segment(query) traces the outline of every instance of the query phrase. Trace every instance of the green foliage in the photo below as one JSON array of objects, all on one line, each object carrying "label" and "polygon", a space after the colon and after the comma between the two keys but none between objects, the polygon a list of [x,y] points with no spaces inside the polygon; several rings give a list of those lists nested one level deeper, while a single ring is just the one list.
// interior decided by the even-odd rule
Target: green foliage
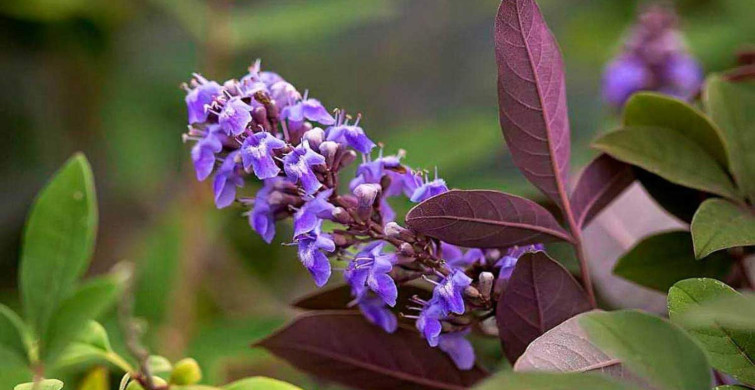
[{"label": "green foliage", "polygon": [[700,306],[690,310],[682,316],[681,321],[685,323],[697,326],[710,326],[714,321],[721,326],[734,329],[747,330],[755,329],[755,294],[749,294],[738,294],[733,296],[723,297],[704,302]]},{"label": "green foliage", "polygon": [[186,358],[176,362],[170,376],[169,383],[179,385],[191,385],[200,381],[202,377],[202,373],[197,361],[191,358]]},{"label": "green foliage", "polygon": [[728,374],[745,383],[755,385],[755,333],[752,329],[748,330],[732,329],[720,325],[714,320],[707,324],[690,324],[684,320],[684,314],[699,307],[704,303],[725,297],[731,297],[739,295],[734,289],[719,281],[711,279],[689,279],[676,283],[670,290],[668,296],[668,308],[671,321],[681,326],[691,335],[699,341],[706,351],[713,367]]},{"label": "green foliage", "polygon": [[710,388],[711,378],[710,367],[705,354],[693,339],[675,326],[660,318],[636,311],[616,311],[614,312],[594,312],[584,315],[580,320],[581,325],[588,335],[590,341],[607,354],[621,361],[624,367],[656,387],[668,390],[706,390]]},{"label": "green foliage", "polygon": [[291,384],[275,379],[264,377],[252,377],[233,382],[222,387],[223,390],[301,390],[300,388]]},{"label": "green foliage", "polygon": [[58,367],[68,367],[80,365],[89,362],[106,362],[122,370],[127,371],[131,370],[131,365],[113,351],[107,332],[102,325],[95,321],[89,321],[82,332],[79,333],[61,354],[56,363]]},{"label": "green foliage", "polygon": [[632,96],[624,107],[623,121],[625,126],[640,126],[661,127],[675,131],[688,138],[702,148],[723,167],[728,167],[727,149],[723,142],[721,131],[706,115],[684,101],[658,93],[648,92],[641,92]]},{"label": "green foliage", "polygon": [[61,381],[56,379],[44,379],[35,384],[34,382],[28,383],[20,384],[14,387],[14,390],[61,390],[65,384]]},{"label": "green foliage", "polygon": [[750,200],[755,200],[755,149],[755,84],[743,82],[739,83],[727,82],[715,75],[708,79],[705,88],[705,104],[713,120],[720,126],[729,149],[731,171],[738,185]]},{"label": "green foliage", "polygon": [[691,231],[694,244],[695,257],[700,258],[719,250],[740,246],[755,245],[755,211],[722,199],[708,199],[702,203],[692,220]]},{"label": "green foliage", "polygon": [[18,315],[5,305],[0,304],[0,349],[5,349],[10,353],[14,353],[17,357],[23,361],[28,362],[28,347],[30,343],[30,334],[23,321]]},{"label": "green foliage", "polygon": [[640,285],[658,290],[665,293],[675,283],[681,280],[693,277],[708,277],[722,279],[728,274],[732,263],[729,257],[722,254],[712,255],[700,260],[695,259],[692,241],[689,233],[684,231],[673,231],[653,235],[644,239],[620,258],[614,268],[613,273]]},{"label": "green foliage", "polygon": [[723,168],[701,146],[674,130],[661,127],[625,127],[604,135],[593,143],[594,147],[621,161],[638,166],[663,178],[673,183],[716,194],[733,199],[738,199],[737,191]]},{"label": "green foliage", "polygon": [[570,373],[566,374],[546,373],[503,373],[486,380],[474,388],[478,390],[497,390],[501,389],[512,390],[568,390],[579,389],[602,390],[634,390],[639,388],[632,385],[620,383],[606,377],[593,374],[584,374]]},{"label": "green foliage", "polygon": [[94,183],[90,166],[85,157],[80,153],[71,158],[39,194],[29,214],[24,235],[20,269],[20,286],[27,320],[38,334],[45,334],[51,317],[61,302],[74,290],[76,281],[87,268],[94,246],[97,221],[97,210]]}]

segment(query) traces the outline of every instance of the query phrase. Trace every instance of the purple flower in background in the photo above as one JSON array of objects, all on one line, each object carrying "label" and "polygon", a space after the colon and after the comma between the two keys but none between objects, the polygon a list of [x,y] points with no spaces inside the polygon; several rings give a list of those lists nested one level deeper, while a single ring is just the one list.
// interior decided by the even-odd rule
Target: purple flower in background
[{"label": "purple flower in background", "polygon": [[221,208],[229,206],[235,199],[237,187],[242,187],[244,183],[243,177],[240,175],[243,171],[237,150],[228,154],[219,169],[215,177],[213,185],[216,207]]},{"label": "purple flower in background", "polygon": [[459,332],[445,333],[440,335],[438,341],[438,347],[450,357],[458,368],[464,370],[469,370],[474,366],[475,358],[474,350],[470,342],[465,337],[470,331],[461,331]]},{"label": "purple flower in background", "polygon": [[376,297],[366,296],[358,300],[357,306],[366,319],[370,322],[380,327],[390,334],[396,331],[398,325],[396,316],[391,310],[387,308],[382,300]]},{"label": "purple flower in background", "polygon": [[384,242],[376,241],[368,245],[356,255],[355,259],[351,261],[344,272],[344,276],[346,280],[352,287],[352,292],[357,298],[361,298],[367,291],[367,289],[371,290],[379,296],[384,302],[390,306],[395,306],[397,297],[397,288],[395,282],[388,274],[391,270],[396,259],[396,255],[392,253],[386,254],[382,253]]},{"label": "purple flower in background", "polygon": [[219,138],[213,132],[208,130],[207,135],[196,143],[191,150],[191,155],[194,165],[197,179],[201,181],[205,180],[212,172],[214,168],[216,160],[215,154],[221,151],[223,147]]},{"label": "purple flower in background", "polygon": [[437,300],[446,313],[464,314],[465,306],[462,294],[465,288],[471,284],[472,279],[463,272],[455,269],[452,273],[445,277],[439,282],[432,282],[436,285],[433,290],[433,300]]},{"label": "purple flower in background", "polygon": [[692,99],[699,89],[703,82],[703,71],[697,61],[689,55],[681,54],[668,59],[664,72],[664,77],[667,83],[660,91],[681,99],[688,100]]},{"label": "purple flower in background", "polygon": [[441,242],[441,255],[448,265],[455,268],[462,268],[470,265],[479,260],[484,259],[485,254],[481,249],[475,248],[469,249],[464,253],[461,248],[454,245],[443,242]]},{"label": "purple flower in background", "polygon": [[545,250],[544,244],[531,244],[533,245],[515,246],[507,249],[506,254],[497,261],[495,265],[496,267],[500,267],[499,276],[499,280],[504,280],[509,279],[514,269],[519,258],[526,253],[536,252]]},{"label": "purple flower in background", "polygon": [[272,178],[264,181],[264,185],[257,193],[255,197],[253,209],[249,215],[249,222],[251,227],[262,237],[265,242],[270,243],[274,237],[275,233],[275,211],[270,202],[270,196],[276,185],[283,178]]},{"label": "purple flower in background", "polygon": [[218,116],[218,121],[225,133],[230,136],[236,136],[242,133],[248,124],[252,119],[251,113],[252,107],[242,101],[240,97],[236,96],[229,99],[223,107]]},{"label": "purple flower in background", "polygon": [[[410,200],[415,203],[421,202],[429,198],[443,193],[449,191],[444,180],[437,177],[437,170],[435,179],[429,182],[427,178],[419,184],[410,196]],[[409,181],[409,185],[412,185],[412,179],[410,177]],[[413,182],[416,183],[416,178]]]},{"label": "purple flower in background", "polygon": [[442,329],[442,325],[440,321],[442,319],[446,316],[443,306],[439,300],[434,298],[427,302],[426,302],[417,319],[415,325],[420,332],[421,335],[427,340],[429,345],[434,347],[438,345],[439,339]]},{"label": "purple flower in background", "polygon": [[298,123],[303,122],[305,119],[327,125],[331,125],[335,123],[335,119],[331,116],[322,104],[317,99],[309,99],[305,97],[304,99],[294,104],[285,107],[281,112],[281,118]]},{"label": "purple flower in background", "polygon": [[308,142],[304,141],[291,152],[283,158],[285,172],[290,181],[295,183],[300,182],[306,194],[311,195],[323,185],[318,180],[312,169],[312,166],[325,164],[325,158],[321,155],[313,151],[309,146]]},{"label": "purple flower in background", "polygon": [[603,97],[610,103],[616,106],[620,106],[634,93],[647,88],[651,85],[653,75],[641,60],[630,56],[623,56],[615,60],[609,64],[604,72],[603,79]]},{"label": "purple flower in background", "polygon": [[274,157],[274,150],[281,149],[286,147],[286,143],[267,132],[258,132],[246,138],[241,147],[241,156],[245,170],[249,171],[251,166],[256,176],[260,179],[265,179],[275,177],[280,173],[280,169],[276,164]]},{"label": "purple flower in background", "polygon": [[221,86],[216,82],[207,80],[199,74],[194,74],[194,79],[192,83],[196,84],[188,93],[185,99],[188,111],[188,123],[200,123],[207,121],[208,113],[205,106],[211,104],[216,97],[221,93]]},{"label": "purple flower in background", "polygon": [[327,141],[334,141],[351,147],[362,153],[369,154],[372,149],[376,146],[374,142],[369,139],[362,128],[358,126],[360,120],[359,116],[353,125],[349,125],[348,120],[344,120],[346,114],[342,112],[337,123],[327,129]]},{"label": "purple flower in background", "polygon": [[332,188],[318,193],[315,197],[308,200],[294,215],[294,238],[306,233],[315,229],[323,219],[332,219],[332,210],[336,207],[327,201],[333,192]]},{"label": "purple flower in background", "polygon": [[307,233],[300,236],[296,239],[298,244],[298,253],[300,260],[305,267],[311,274],[317,286],[321,287],[327,283],[331,273],[331,268],[330,263],[327,257],[322,251],[331,252],[335,251],[335,245],[329,234],[321,233],[321,221],[313,231]]}]

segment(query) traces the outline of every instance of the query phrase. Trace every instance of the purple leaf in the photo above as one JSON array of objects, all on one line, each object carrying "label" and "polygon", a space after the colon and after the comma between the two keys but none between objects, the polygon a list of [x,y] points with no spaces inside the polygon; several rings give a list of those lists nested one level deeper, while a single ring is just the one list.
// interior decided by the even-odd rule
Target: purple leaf
[{"label": "purple leaf", "polygon": [[497,305],[496,316],[500,337],[505,354],[511,362],[515,362],[530,343],[547,331],[575,315],[593,309],[586,294],[580,285],[565,268],[542,252],[527,253],[520,258],[504,292]]},{"label": "purple leaf", "polygon": [[290,324],[257,344],[302,370],[323,379],[359,389],[467,389],[487,375],[478,365],[467,371],[459,371],[448,356],[438,349],[430,346],[414,332],[401,328],[391,335],[378,327],[367,323],[359,313],[321,311],[309,313],[299,317]]},{"label": "purple leaf", "polygon": [[409,211],[406,217],[406,224],[416,231],[452,244],[466,247],[489,248],[499,248],[560,240],[571,241],[571,237],[556,221],[548,211],[536,203],[527,199],[501,192],[485,190],[452,190],[426,200]]},{"label": "purple leaf", "polygon": [[574,213],[577,225],[581,228],[587,224],[630,185],[635,180],[632,167],[603,153],[595,159],[583,170],[571,195],[572,209]]},{"label": "purple leaf", "polygon": [[534,0],[504,0],[500,5],[495,24],[495,46],[498,69],[498,88],[500,123],[515,164],[534,185],[559,204],[563,210],[567,210],[566,187],[570,153],[570,134],[562,57],[557,44],[546,24]]}]

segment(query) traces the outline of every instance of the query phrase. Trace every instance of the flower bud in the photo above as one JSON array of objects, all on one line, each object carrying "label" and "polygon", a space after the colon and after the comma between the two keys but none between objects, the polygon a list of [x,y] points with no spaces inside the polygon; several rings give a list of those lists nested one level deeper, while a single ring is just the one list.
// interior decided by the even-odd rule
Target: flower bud
[{"label": "flower bud", "polygon": [[324,141],[325,135],[324,131],[321,128],[317,127],[307,131],[303,135],[303,140],[309,141],[308,142],[310,146],[313,150],[319,150],[320,145]]},{"label": "flower bud", "polygon": [[331,141],[323,141],[319,146],[320,154],[324,156],[328,167],[332,167],[334,162],[335,158],[340,146],[338,143]]},{"label": "flower bud", "polygon": [[404,257],[409,258],[413,258],[416,254],[416,253],[412,245],[406,242],[405,242],[400,245],[399,250],[399,254]]},{"label": "flower bud", "polygon": [[390,222],[385,225],[384,230],[386,236],[393,238],[399,239],[410,243],[414,242],[415,238],[411,231],[401,226],[395,222]]},{"label": "flower bud", "polygon": [[480,292],[485,299],[489,299],[492,289],[494,281],[494,275],[490,272],[485,271],[481,273],[478,278],[478,287]]},{"label": "flower bud", "polygon": [[340,207],[335,207],[332,211],[332,216],[334,221],[344,225],[348,225],[352,220],[351,216],[349,214],[344,208]]},{"label": "flower bud", "polygon": [[357,156],[356,152],[352,150],[349,150],[345,152],[340,161],[340,167],[345,167],[352,163],[356,160]]},{"label": "flower bud", "polygon": [[[266,109],[262,106],[258,106],[252,110],[252,116],[253,120],[256,125],[260,125],[267,131],[271,130],[271,127],[267,118],[267,113]],[[254,132],[258,130],[258,128],[253,128]]]},{"label": "flower bud", "polygon": [[[145,390],[143,386],[136,380],[132,379],[129,383],[129,384],[126,388],[126,390]],[[165,380],[161,378],[156,376],[152,376],[151,380],[152,380],[153,385],[161,387],[167,386],[168,384]]]},{"label": "flower bud", "polygon": [[170,377],[170,383],[178,385],[191,385],[200,381],[202,376],[201,370],[196,360],[189,358],[185,358],[176,363]]},{"label": "flower bud", "polygon": [[357,215],[363,220],[369,220],[374,208],[373,206],[381,191],[380,185],[369,183],[364,184],[361,184],[356,187],[353,192],[357,199]]}]

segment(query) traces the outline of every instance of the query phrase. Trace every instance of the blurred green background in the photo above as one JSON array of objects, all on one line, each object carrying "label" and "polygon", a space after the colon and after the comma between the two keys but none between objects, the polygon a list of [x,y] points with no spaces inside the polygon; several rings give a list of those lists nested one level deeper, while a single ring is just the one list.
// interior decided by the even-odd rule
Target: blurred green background
[{"label": "blurred green background", "polygon": [[[276,243],[268,247],[249,228],[239,209],[214,210],[210,183],[195,183],[187,145],[180,143],[187,119],[180,86],[194,70],[219,81],[243,75],[253,59],[262,58],[264,69],[273,70],[330,106],[364,114],[363,125],[373,139],[385,143],[387,153],[405,148],[409,165],[438,170],[452,187],[504,189],[515,193],[534,194],[507,157],[498,126],[492,32],[498,0],[255,0],[1,0],[0,5],[0,179],[0,301],[17,308],[16,282],[19,240],[25,215],[35,193],[70,154],[83,150],[94,166],[100,209],[100,230],[92,274],[103,272],[119,260],[132,260],[140,267],[135,311],[150,322],[149,344],[153,351],[174,359],[189,355],[201,362],[208,382],[221,384],[240,376],[269,375],[311,388],[318,385],[262,351],[249,349],[250,342],[269,333],[295,313],[285,305],[295,297],[315,289],[313,284],[296,259],[293,249]],[[569,105],[574,135],[572,164],[579,167],[593,155],[586,146],[596,133],[611,126],[613,113],[600,102],[600,70],[620,46],[618,42],[642,3],[635,0],[540,0],[541,7],[562,48],[566,62]],[[755,40],[755,0],[680,0],[675,2],[691,50],[709,72],[732,66],[735,50]]]}]

